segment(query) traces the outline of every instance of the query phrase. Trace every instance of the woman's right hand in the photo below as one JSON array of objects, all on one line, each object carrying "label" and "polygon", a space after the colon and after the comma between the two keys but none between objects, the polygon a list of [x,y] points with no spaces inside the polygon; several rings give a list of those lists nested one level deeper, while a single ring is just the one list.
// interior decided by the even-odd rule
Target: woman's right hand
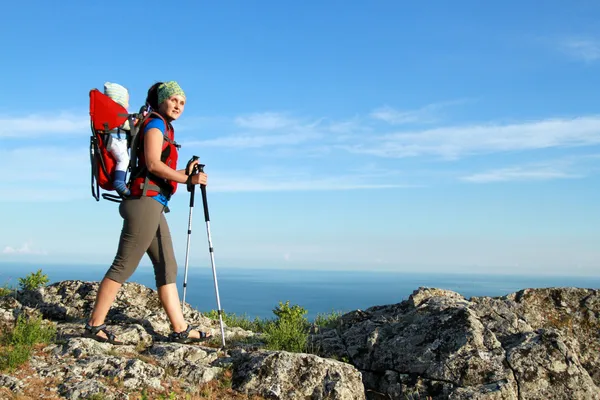
[{"label": "woman's right hand", "polygon": [[207,185],[207,175],[204,173],[200,173],[193,175],[191,179],[191,183],[195,185]]}]

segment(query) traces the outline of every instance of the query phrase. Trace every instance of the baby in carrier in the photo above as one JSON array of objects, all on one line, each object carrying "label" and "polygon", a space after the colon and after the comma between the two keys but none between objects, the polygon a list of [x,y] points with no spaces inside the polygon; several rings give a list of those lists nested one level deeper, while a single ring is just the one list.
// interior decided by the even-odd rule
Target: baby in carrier
[{"label": "baby in carrier", "polygon": [[[111,136],[108,142],[108,149],[117,161],[116,168],[113,178],[113,185],[116,191],[122,196],[129,196],[130,192],[126,185],[125,179],[130,159],[127,146],[129,131],[130,131],[129,120],[119,127],[114,129],[109,132]],[[104,85],[104,93],[114,101],[122,106],[127,110],[129,106],[129,94],[126,88],[116,83],[106,82]]]}]

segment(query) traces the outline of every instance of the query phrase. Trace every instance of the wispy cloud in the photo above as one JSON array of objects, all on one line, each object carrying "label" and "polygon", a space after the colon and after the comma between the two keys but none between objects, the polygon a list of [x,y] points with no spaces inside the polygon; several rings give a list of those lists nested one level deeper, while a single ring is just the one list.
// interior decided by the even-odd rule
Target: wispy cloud
[{"label": "wispy cloud", "polygon": [[473,174],[461,178],[461,180],[476,183],[504,182],[509,181],[535,181],[560,179],[577,178],[581,176],[554,169],[551,167],[533,167],[529,168],[525,167],[513,167],[491,170],[486,172]]},{"label": "wispy cloud", "polygon": [[5,246],[2,252],[3,254],[12,255],[44,255],[48,253],[43,250],[38,250],[32,247],[32,242],[26,242],[19,246],[15,247],[9,246]]},{"label": "wispy cloud", "polygon": [[600,143],[600,116],[590,116],[567,119],[552,119],[503,125],[499,124],[474,125],[447,127],[417,131],[412,131],[381,135],[371,140],[342,146],[342,148],[354,153],[360,153],[383,157],[411,157],[431,155],[438,156],[449,159],[454,159],[469,155],[524,150],[593,145]]},{"label": "wispy cloud", "polygon": [[430,104],[415,110],[401,110],[395,109],[389,106],[384,106],[374,110],[370,113],[370,117],[379,120],[386,122],[393,125],[398,125],[412,123],[420,123],[425,124],[437,122],[440,118],[439,112],[443,109],[452,105],[464,103],[464,100],[443,102]]},{"label": "wispy cloud", "polygon": [[184,142],[184,145],[189,146],[211,147],[234,148],[257,148],[287,145],[294,145],[318,138],[320,135],[316,132],[307,131],[276,135],[255,135],[245,134],[228,136],[205,140]]},{"label": "wispy cloud", "polygon": [[248,171],[244,173],[214,174],[209,183],[213,192],[259,192],[282,191],[330,191],[376,189],[386,189],[414,187],[414,185],[399,181],[397,176],[385,172],[377,174],[369,172],[363,174],[355,173],[345,173],[323,176],[297,172],[290,170],[265,173],[253,171]]},{"label": "wispy cloud", "polygon": [[567,156],[542,162],[529,163],[522,165],[491,169],[481,172],[474,173],[462,176],[459,179],[463,181],[475,183],[487,183],[517,181],[543,181],[561,179],[573,179],[582,178],[599,171],[598,161],[600,158],[600,154],[587,154],[581,155]]},{"label": "wispy cloud", "polygon": [[575,58],[590,62],[596,61],[600,59],[600,40],[594,39],[565,39],[560,42],[559,46],[564,52]]},{"label": "wispy cloud", "polygon": [[388,184],[382,183],[380,184],[352,181],[334,178],[325,178],[312,180],[296,181],[272,181],[242,178],[242,179],[219,182],[211,186],[211,190],[218,192],[271,192],[294,191],[337,191],[354,190],[377,189],[383,189],[404,188],[411,187],[411,185],[393,184]]},{"label": "wispy cloud", "polygon": [[65,146],[64,148],[56,147],[34,147],[28,146],[10,150],[0,149],[0,202],[10,201],[44,201],[69,200],[86,196],[91,198],[89,149],[82,147]]},{"label": "wispy cloud", "polygon": [[189,139],[180,141],[186,146],[193,146],[236,149],[243,148],[266,148],[282,146],[294,146],[299,144],[318,140],[323,137],[323,128],[320,120],[303,120],[272,112],[265,112],[245,115],[236,117],[222,125],[220,131],[225,133],[213,138],[202,140]]},{"label": "wispy cloud", "polygon": [[255,113],[236,117],[234,121],[236,125],[243,128],[261,130],[268,130],[279,129],[298,124],[297,121],[283,114],[274,112],[265,112],[263,113]]},{"label": "wispy cloud", "polygon": [[34,114],[20,117],[14,117],[0,116],[0,138],[16,138],[20,139],[31,138],[56,134],[76,134],[80,135],[84,132],[91,132],[90,129],[89,117],[63,112],[49,115]]}]

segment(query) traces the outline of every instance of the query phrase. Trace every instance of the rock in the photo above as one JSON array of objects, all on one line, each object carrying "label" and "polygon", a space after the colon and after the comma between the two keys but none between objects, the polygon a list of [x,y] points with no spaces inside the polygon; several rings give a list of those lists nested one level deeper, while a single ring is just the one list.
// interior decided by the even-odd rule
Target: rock
[{"label": "rock", "polygon": [[232,387],[240,392],[251,395],[256,394],[272,399],[327,399],[352,400],[365,399],[364,388],[361,379],[361,374],[352,366],[346,363],[330,360],[307,354],[300,354],[278,351],[266,352],[262,351],[255,353],[242,353],[234,364]]},{"label": "rock", "polygon": [[522,398],[534,400],[557,399],[558,398],[600,400],[600,391],[586,370],[581,364],[575,351],[577,345],[575,340],[565,338],[556,330],[547,330],[541,329],[538,331],[519,334],[507,341],[507,361],[512,369],[519,385],[519,393]]},{"label": "rock", "polygon": [[208,382],[219,376],[222,372],[223,368],[212,365],[218,360],[218,355],[216,349],[205,348],[189,345],[185,345],[173,343],[167,344],[159,344],[154,346],[147,351],[147,354],[153,356],[164,369],[169,371],[170,374],[183,379],[191,385],[196,385]]},{"label": "rock", "polygon": [[82,381],[76,381],[71,384],[70,380],[59,385],[58,390],[61,395],[70,400],[74,400],[87,399],[95,395],[100,395],[102,399],[112,400],[116,397],[111,394],[107,386],[93,378],[91,379],[86,379]]},{"label": "rock", "polygon": [[520,333],[534,332],[540,329],[554,329],[561,333],[562,337],[575,339],[572,343],[581,363],[593,380],[596,386],[600,386],[600,291],[590,289],[568,288],[548,288],[546,289],[527,289],[505,296],[497,298],[484,297],[472,299],[472,308],[501,341]]},{"label": "rock", "polygon": [[[64,398],[81,399],[96,395],[103,398],[119,400],[128,398],[127,392],[139,392],[143,387],[162,393],[172,380],[189,389],[232,373],[232,387],[239,392],[274,399],[442,399],[465,400],[580,399],[600,400],[600,292],[592,289],[566,288],[526,289],[501,297],[475,297],[467,299],[455,292],[434,288],[419,288],[406,300],[396,304],[380,305],[343,314],[333,328],[311,327],[308,346],[316,355],[262,350],[262,335],[238,328],[225,327],[227,354],[210,347],[211,343],[188,345],[167,342],[170,324],[154,290],[135,283],[125,283],[106,319],[107,325],[126,345],[116,346],[80,336],[95,299],[98,284],[94,282],[65,281],[32,291],[19,291],[16,296],[0,296],[0,325],[12,326],[18,315],[42,316],[57,326],[57,340],[30,358],[27,378],[18,379],[9,375],[0,375],[3,396],[7,389],[26,393],[31,378],[61,382],[58,391]],[[211,342],[219,342],[219,322],[209,319],[187,306],[184,314],[187,321],[216,336]]]},{"label": "rock", "polygon": [[437,399],[548,399],[597,398],[600,361],[600,325],[600,299],[597,291],[582,289],[529,289],[499,298],[480,297],[468,300],[454,292],[439,289],[419,288],[407,300],[397,304],[372,307],[363,311],[359,310],[343,315],[336,328],[323,330],[311,336],[311,345],[320,350],[320,355],[349,361],[361,371],[368,398],[409,399],[417,393]]},{"label": "rock", "polygon": [[10,296],[0,296],[0,330],[1,330],[9,326],[13,325],[17,317],[17,315],[21,307],[21,305],[14,297]]},{"label": "rock", "polygon": [[9,389],[14,393],[20,393],[23,387],[23,383],[18,379],[10,376],[8,375],[0,374],[0,387],[4,387]]}]

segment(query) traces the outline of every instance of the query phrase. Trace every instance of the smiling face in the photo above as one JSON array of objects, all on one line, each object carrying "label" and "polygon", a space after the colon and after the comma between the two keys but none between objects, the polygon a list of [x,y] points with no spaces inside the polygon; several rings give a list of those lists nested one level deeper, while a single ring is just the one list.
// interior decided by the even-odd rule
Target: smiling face
[{"label": "smiling face", "polygon": [[170,120],[176,120],[183,113],[185,106],[185,97],[178,95],[173,95],[161,103],[159,107],[159,112],[164,116]]}]

